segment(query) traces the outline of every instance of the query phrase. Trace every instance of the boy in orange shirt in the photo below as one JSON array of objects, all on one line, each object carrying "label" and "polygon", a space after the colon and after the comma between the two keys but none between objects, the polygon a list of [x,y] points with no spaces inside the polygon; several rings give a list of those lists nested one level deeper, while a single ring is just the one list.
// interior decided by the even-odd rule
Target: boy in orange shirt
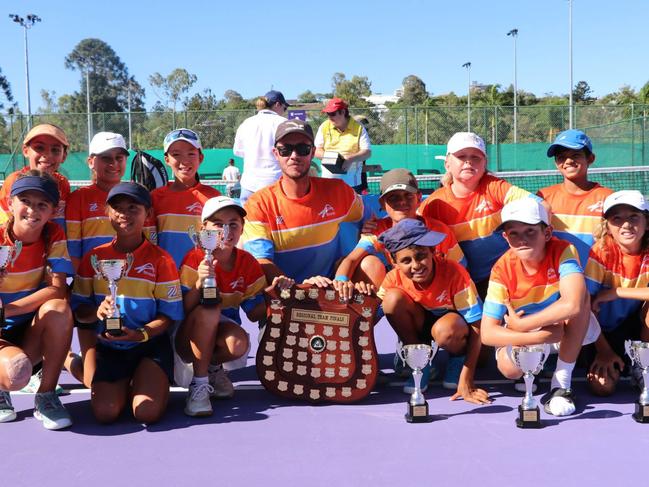
[{"label": "boy in orange shirt", "polygon": [[[473,376],[480,349],[479,325],[482,312],[482,304],[475,287],[466,270],[458,263],[446,259],[435,252],[435,247],[444,240],[445,235],[428,229],[423,222],[415,219],[404,219],[382,234],[379,239],[391,254],[396,267],[387,274],[378,293],[383,302],[383,308],[388,321],[404,344],[428,343],[433,339],[451,355],[467,355],[459,378],[456,391],[451,400],[462,398],[469,402],[481,404],[490,402],[486,391],[476,388],[473,383]],[[430,365],[423,370],[422,391],[426,390],[431,369]],[[404,392],[412,393],[414,385],[410,378],[404,387]]]}]

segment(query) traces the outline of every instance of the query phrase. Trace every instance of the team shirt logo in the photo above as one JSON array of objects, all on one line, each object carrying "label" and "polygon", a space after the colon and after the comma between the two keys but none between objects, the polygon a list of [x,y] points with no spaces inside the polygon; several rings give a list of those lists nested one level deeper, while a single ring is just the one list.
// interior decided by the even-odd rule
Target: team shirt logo
[{"label": "team shirt logo", "polygon": [[186,209],[189,213],[196,214],[200,214],[202,210],[202,205],[200,202],[196,202],[186,207]]},{"label": "team shirt logo", "polygon": [[283,216],[279,215],[277,216],[276,217],[276,225],[283,225],[284,223],[284,221]]},{"label": "team shirt logo", "polygon": [[445,289],[441,294],[436,297],[436,301],[439,303],[443,303],[448,300],[449,296],[448,297],[448,293]]},{"label": "team shirt logo", "polygon": [[587,207],[588,211],[595,213],[601,213],[603,209],[603,200],[601,200]]},{"label": "team shirt logo", "polygon": [[143,274],[147,276],[154,277],[155,277],[155,269],[152,263],[145,263],[145,264],[135,267],[135,271],[139,274]]},{"label": "team shirt logo", "polygon": [[319,212],[319,216],[322,218],[327,218],[325,217],[331,216],[335,214],[335,211],[332,205],[328,204],[326,204],[323,209]]},{"label": "team shirt logo", "polygon": [[480,213],[488,211],[493,209],[492,205],[485,199],[482,199],[480,203],[476,206],[475,211],[476,213]]},{"label": "team shirt logo", "polygon": [[98,211],[98,203],[94,202],[89,204],[89,212],[94,212]]},{"label": "team shirt logo", "polygon": [[549,268],[547,272],[547,277],[552,280],[557,279],[557,274],[555,269],[553,268]]},{"label": "team shirt logo", "polygon": [[243,276],[241,276],[235,280],[230,282],[230,286],[231,290],[235,290],[238,288],[245,288],[245,282]]},{"label": "team shirt logo", "polygon": [[179,296],[179,291],[178,286],[174,285],[170,285],[167,289],[167,298],[171,299],[176,297]]}]

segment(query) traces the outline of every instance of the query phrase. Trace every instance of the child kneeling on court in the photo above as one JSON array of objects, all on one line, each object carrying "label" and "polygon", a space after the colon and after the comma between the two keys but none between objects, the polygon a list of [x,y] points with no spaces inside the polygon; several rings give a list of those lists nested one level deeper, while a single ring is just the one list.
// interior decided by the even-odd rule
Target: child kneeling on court
[{"label": "child kneeling on court", "polygon": [[[225,399],[233,396],[234,388],[223,366],[230,370],[245,367],[250,344],[248,333],[241,327],[240,307],[251,321],[259,321],[265,317],[266,309],[261,292],[266,288],[266,278],[258,261],[248,252],[236,247],[242,233],[246,212],[240,204],[229,197],[219,196],[207,201],[202,211],[202,230],[224,230],[222,243],[213,251],[211,260],[206,259],[205,251],[198,246],[188,252],[181,263],[181,280],[183,295],[183,303],[186,317],[180,326],[175,338],[176,351],[182,360],[193,365],[193,378],[190,384],[184,412],[190,416],[209,416],[213,412],[210,397]],[[220,299],[220,304],[201,304],[201,292],[205,279],[214,275]],[[274,279],[274,284],[284,280],[288,286],[293,284],[292,280],[283,277]]]},{"label": "child kneeling on court", "polygon": [[[72,297],[72,303],[76,318],[81,323],[97,323],[98,341],[96,348],[96,369],[92,380],[91,395],[92,411],[99,422],[108,423],[115,421],[130,400],[134,417],[138,422],[150,424],[159,420],[166,409],[170,383],[173,378],[173,355],[168,330],[171,324],[183,318],[179,277],[173,260],[167,252],[149,242],[143,235],[144,222],[151,212],[151,196],[146,188],[136,183],[118,183],[109,191],[106,202],[108,215],[116,236],[111,242],[101,245],[84,255],[75,278]],[[106,280],[93,269],[93,261],[120,259],[126,261],[125,276],[118,281],[117,303],[112,301]],[[106,332],[103,321],[114,313],[116,307],[120,310],[123,322],[121,333],[117,336]]]},{"label": "child kneeling on court", "polygon": [[11,403],[9,392],[19,390],[29,382],[33,366],[42,362],[42,376],[34,401],[34,417],[42,421],[45,429],[56,430],[71,426],[72,419],[54,392],[72,338],[72,315],[66,299],[67,293],[66,277],[74,274],[69,257],[63,228],[50,221],[59,203],[59,194],[55,180],[45,172],[29,170],[13,182],[8,203],[10,213],[9,220],[0,230],[0,244],[14,248],[14,262],[10,260],[0,274],[0,295],[3,315],[0,324],[0,423],[16,420],[16,414]]},{"label": "child kneeling on court", "polygon": [[527,198],[506,204],[501,213],[502,224],[498,227],[511,248],[495,263],[491,273],[482,321],[482,342],[497,347],[496,354],[498,368],[505,377],[515,379],[522,377],[522,372],[510,359],[506,351],[507,346],[523,346],[546,343],[559,345],[559,355],[551,383],[551,391],[541,399],[546,413],[561,416],[573,414],[575,410],[575,397],[571,387],[572,372],[583,341],[593,342],[599,333],[599,325],[591,315],[583,272],[579,264],[576,250],[570,243],[553,237],[547,211],[535,199]]},{"label": "child kneeling on court", "polygon": [[[408,218],[400,221],[380,235],[379,240],[390,253],[394,262],[394,268],[386,276],[377,295],[382,299],[386,318],[404,344],[429,343],[432,339],[452,356],[467,354],[459,379],[457,389],[451,400],[462,398],[466,401],[479,404],[490,402],[486,391],[475,387],[473,381],[474,372],[480,349],[480,319],[482,311],[482,304],[469,274],[458,262],[447,260],[435,251],[435,247],[445,238],[444,234],[429,230],[422,221]],[[422,391],[427,388],[431,370],[430,365],[423,370]],[[404,393],[412,393],[414,385],[411,377],[404,387]]]}]

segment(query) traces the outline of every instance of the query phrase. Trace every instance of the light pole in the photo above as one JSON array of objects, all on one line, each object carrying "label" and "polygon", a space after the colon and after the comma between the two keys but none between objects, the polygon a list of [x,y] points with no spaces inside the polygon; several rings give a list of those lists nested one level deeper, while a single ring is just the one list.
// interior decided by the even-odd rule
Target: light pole
[{"label": "light pole", "polygon": [[471,76],[470,72],[471,66],[471,62],[466,62],[461,66],[467,69],[468,77],[468,83],[467,106],[467,131],[471,132]]},{"label": "light pole", "polygon": [[27,121],[27,126],[28,130],[31,129],[31,111],[30,90],[29,73],[28,50],[28,41],[27,30],[31,28],[36,22],[41,22],[41,18],[38,16],[33,14],[29,14],[24,18],[16,14],[9,14],[9,17],[16,23],[22,26],[24,31],[25,64],[26,86],[26,96],[27,112],[28,116]]},{"label": "light pole", "polygon": [[90,145],[92,136],[92,117],[91,113],[90,90],[90,63],[86,58],[85,62],[86,74],[86,91],[87,113],[87,128],[88,146],[90,149]]},{"label": "light pole", "polygon": [[568,0],[569,8],[569,77],[570,81],[569,100],[569,128],[572,129],[574,120],[573,119],[574,104],[573,97],[573,63],[572,30],[572,0]]},{"label": "light pole", "polygon": [[513,125],[514,144],[518,143],[517,142],[517,110],[518,106],[517,97],[517,43],[518,29],[512,29],[506,34],[512,37],[514,41],[514,104]]}]

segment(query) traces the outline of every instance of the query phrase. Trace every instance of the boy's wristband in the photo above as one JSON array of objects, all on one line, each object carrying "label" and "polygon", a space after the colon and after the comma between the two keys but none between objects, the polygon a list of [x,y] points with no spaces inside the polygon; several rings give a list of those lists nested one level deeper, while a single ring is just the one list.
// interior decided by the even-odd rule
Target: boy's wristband
[{"label": "boy's wristband", "polygon": [[143,328],[139,328],[138,330],[143,336],[142,340],[140,340],[140,343],[143,343],[148,341],[149,340],[149,336],[147,331],[146,328],[142,327]]},{"label": "boy's wristband", "polygon": [[349,279],[346,275],[336,275],[334,279],[334,280],[346,282],[350,280]]}]

